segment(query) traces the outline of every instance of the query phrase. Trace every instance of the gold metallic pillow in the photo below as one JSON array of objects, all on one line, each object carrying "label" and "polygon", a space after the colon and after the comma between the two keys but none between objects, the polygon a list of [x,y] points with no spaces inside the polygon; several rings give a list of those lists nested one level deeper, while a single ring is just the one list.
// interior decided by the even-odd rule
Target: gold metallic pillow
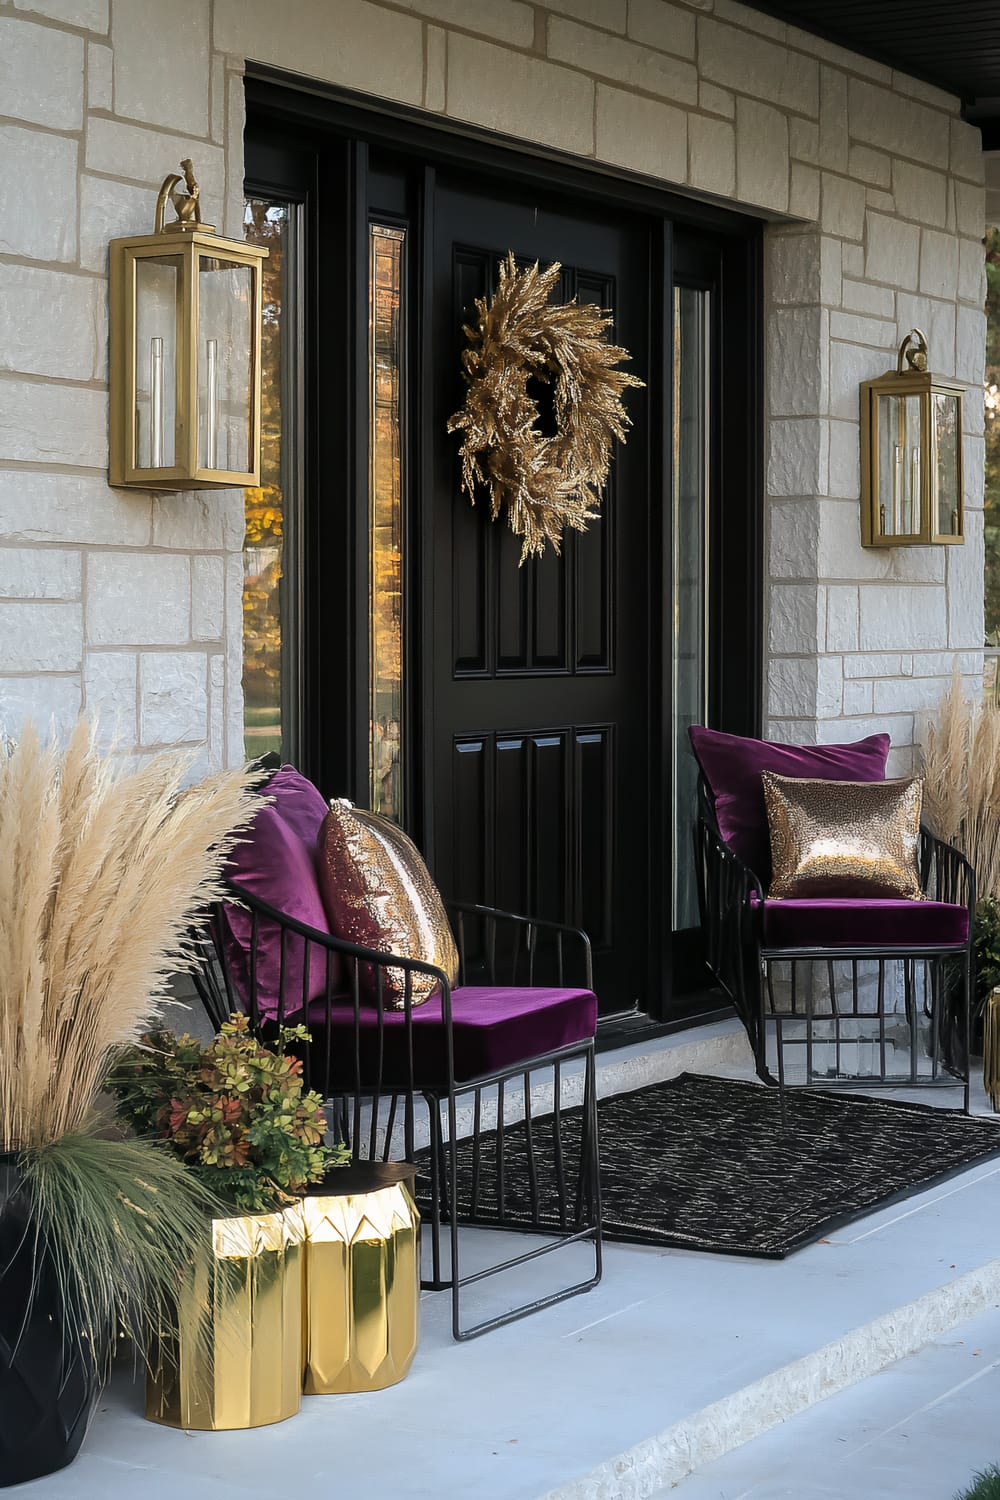
[{"label": "gold metallic pillow", "polygon": [[923,781],[919,778],[893,781],[852,782],[786,777],[764,770],[762,778],[769,825],[772,859],[771,898],[870,897],[922,899],[918,865],[918,853]]},{"label": "gold metallic pillow", "polygon": [[[321,828],[318,847],[319,883],[332,933],[357,944],[429,963],[443,970],[454,983],[459,967],[458,953],[440,894],[417,848],[398,826],[375,813],[354,807],[347,799],[334,799]],[[385,1004],[397,1010],[405,1007],[406,971],[396,967],[381,969]],[[412,1004],[423,1004],[438,986],[432,976],[410,971]],[[377,982],[373,965],[362,970],[362,980],[369,994],[374,994]]]}]

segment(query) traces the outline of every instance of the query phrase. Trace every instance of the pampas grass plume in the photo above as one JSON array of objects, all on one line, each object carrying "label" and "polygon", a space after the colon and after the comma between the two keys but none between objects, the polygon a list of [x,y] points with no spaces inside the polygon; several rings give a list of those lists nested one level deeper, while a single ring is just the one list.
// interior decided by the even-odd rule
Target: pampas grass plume
[{"label": "pampas grass plume", "polygon": [[960,679],[956,676],[936,718],[926,723],[921,750],[924,781],[923,804],[925,820],[935,835],[959,848],[975,869],[978,897],[1000,898],[1000,710],[991,701],[970,702],[964,697]]}]

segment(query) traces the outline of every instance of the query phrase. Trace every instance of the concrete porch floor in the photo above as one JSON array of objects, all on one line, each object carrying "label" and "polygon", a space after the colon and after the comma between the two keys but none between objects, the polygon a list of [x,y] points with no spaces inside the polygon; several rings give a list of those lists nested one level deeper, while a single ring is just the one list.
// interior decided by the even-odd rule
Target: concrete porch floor
[{"label": "concrete porch floor", "polygon": [[[369,1396],[304,1398],[299,1418],[250,1433],[188,1434],[148,1425],[141,1416],[142,1388],[122,1369],[105,1395],[80,1459],[65,1472],[21,1489],[32,1500],[132,1500],[264,1500],[305,1486],[352,1500],[456,1500],[476,1494],[503,1500],[639,1500],[682,1482],[682,1496],[803,1495],[806,1489],[739,1489],[742,1455],[750,1463],[768,1430],[787,1419],[815,1420],[810,1408],[909,1357],[1000,1304],[1000,1273],[995,1228],[1000,1219],[1000,1164],[993,1161],[843,1229],[781,1263],[618,1245],[606,1246],[604,1281],[595,1291],[462,1346],[450,1340],[448,1294],[424,1295],[422,1343],[409,1378],[395,1388]],[[705,1072],[747,1073],[735,1031],[725,1026],[602,1057],[608,1087],[630,1087],[694,1066]],[[585,1251],[574,1249],[512,1272],[511,1296],[541,1294],[560,1270],[581,1272]],[[499,1259],[498,1239],[521,1245],[523,1237],[468,1231],[464,1243],[471,1262],[479,1252]],[[496,1311],[504,1288],[501,1281],[470,1289],[469,1316]],[[976,1466],[956,1427],[953,1489]],[[734,1488],[695,1488],[719,1460]]]}]

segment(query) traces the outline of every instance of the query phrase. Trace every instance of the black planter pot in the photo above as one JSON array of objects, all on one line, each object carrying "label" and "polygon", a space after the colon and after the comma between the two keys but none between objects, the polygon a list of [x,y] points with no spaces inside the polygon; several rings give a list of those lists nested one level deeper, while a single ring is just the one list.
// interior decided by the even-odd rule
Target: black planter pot
[{"label": "black planter pot", "polygon": [[51,1257],[38,1239],[15,1156],[0,1154],[0,1487],[10,1486],[58,1471],[73,1461],[83,1441],[101,1387],[92,1358],[80,1343],[71,1315],[61,1295]]}]

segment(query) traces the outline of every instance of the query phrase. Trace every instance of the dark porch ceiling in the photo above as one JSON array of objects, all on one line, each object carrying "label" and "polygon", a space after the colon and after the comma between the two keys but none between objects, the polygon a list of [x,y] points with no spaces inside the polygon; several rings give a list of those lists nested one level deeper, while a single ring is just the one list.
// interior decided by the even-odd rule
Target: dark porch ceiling
[{"label": "dark porch ceiling", "polygon": [[984,149],[1000,149],[1000,0],[778,0],[752,1],[757,9],[958,95],[962,99],[965,118],[983,128]]}]

